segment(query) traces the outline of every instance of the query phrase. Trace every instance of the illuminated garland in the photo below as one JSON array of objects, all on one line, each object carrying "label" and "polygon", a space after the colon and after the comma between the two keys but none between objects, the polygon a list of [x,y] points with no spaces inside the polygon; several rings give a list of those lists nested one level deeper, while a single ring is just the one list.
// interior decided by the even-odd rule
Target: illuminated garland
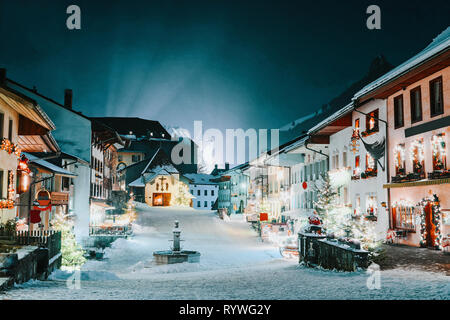
[{"label": "illuminated garland", "polygon": [[13,209],[14,207],[14,201],[12,200],[6,199],[8,200],[0,200],[0,209]]},{"label": "illuminated garland", "polygon": [[5,138],[4,138],[0,146],[0,150],[4,150],[5,151],[9,154],[14,154],[16,155],[18,159],[20,159],[21,153],[21,151],[18,145],[16,144],[10,143],[12,142]]},{"label": "illuminated garland", "polygon": [[421,216],[420,215],[421,221],[421,225],[420,232],[421,238],[420,245],[425,248],[426,244],[427,235],[426,224],[426,214],[425,209],[426,205],[430,202],[432,209],[432,223],[434,224],[435,228],[436,237],[433,245],[438,249],[442,249],[442,239],[440,219],[440,213],[441,215],[440,207],[440,203],[439,199],[436,194],[432,194],[434,195],[429,197],[421,200],[418,205],[422,207]]},{"label": "illuminated garland", "polygon": [[[4,137],[0,146],[0,150],[6,151],[9,155],[14,154],[20,160],[19,164],[23,161],[26,165],[25,171],[29,174],[29,171],[26,158],[22,154],[21,156],[21,151],[18,145],[11,143],[12,142]],[[0,199],[0,209],[14,209],[14,195],[15,191],[13,187],[13,175],[12,171],[8,177],[9,184],[8,189],[8,199]]]}]

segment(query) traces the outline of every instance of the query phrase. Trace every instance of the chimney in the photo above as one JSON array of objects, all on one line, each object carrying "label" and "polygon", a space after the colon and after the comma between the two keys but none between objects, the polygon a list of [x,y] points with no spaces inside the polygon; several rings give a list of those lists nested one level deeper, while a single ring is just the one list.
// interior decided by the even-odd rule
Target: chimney
[{"label": "chimney", "polygon": [[229,170],[229,163],[225,163],[225,170]]},{"label": "chimney", "polygon": [[67,89],[65,90],[64,101],[64,107],[68,109],[72,109],[72,101],[73,93],[71,89]]},{"label": "chimney", "polygon": [[0,68],[0,86],[6,86],[6,69],[4,68]]}]

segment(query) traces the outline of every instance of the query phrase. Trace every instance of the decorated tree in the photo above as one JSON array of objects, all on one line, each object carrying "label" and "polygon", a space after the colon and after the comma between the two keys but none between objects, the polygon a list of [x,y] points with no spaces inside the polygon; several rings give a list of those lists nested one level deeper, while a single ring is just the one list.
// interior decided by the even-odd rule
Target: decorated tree
[{"label": "decorated tree", "polygon": [[189,191],[189,187],[184,183],[180,181],[178,184],[178,191],[175,196],[171,200],[171,206],[178,206],[189,207],[191,202],[191,200],[193,197]]},{"label": "decorated tree", "polygon": [[318,181],[315,187],[315,191],[317,192],[317,201],[314,201],[314,207],[323,223],[325,229],[329,232],[339,228],[338,223],[340,223],[340,220],[334,211],[337,201],[337,193],[333,187],[330,180],[328,173],[322,175],[320,181]]},{"label": "decorated tree", "polygon": [[347,236],[359,240],[361,243],[361,247],[366,250],[373,250],[379,246],[380,242],[381,241],[377,241],[377,238],[375,230],[375,223],[361,216],[358,216],[350,220],[349,220],[347,232]]},{"label": "decorated tree", "polygon": [[83,257],[84,252],[81,247],[77,242],[73,230],[73,223],[66,215],[60,214],[56,214],[55,218],[52,221],[52,227],[56,230],[61,232],[61,242],[62,266],[69,267],[80,267],[87,260]]}]

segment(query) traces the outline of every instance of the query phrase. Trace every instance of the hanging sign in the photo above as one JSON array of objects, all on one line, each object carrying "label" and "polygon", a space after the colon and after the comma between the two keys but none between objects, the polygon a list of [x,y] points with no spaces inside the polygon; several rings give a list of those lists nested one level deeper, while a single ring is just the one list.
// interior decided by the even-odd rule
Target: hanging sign
[{"label": "hanging sign", "polygon": [[39,204],[39,206],[34,206],[34,210],[44,211],[52,209],[51,208],[51,197],[50,193],[46,190],[41,190],[37,193],[36,198],[36,200]]}]

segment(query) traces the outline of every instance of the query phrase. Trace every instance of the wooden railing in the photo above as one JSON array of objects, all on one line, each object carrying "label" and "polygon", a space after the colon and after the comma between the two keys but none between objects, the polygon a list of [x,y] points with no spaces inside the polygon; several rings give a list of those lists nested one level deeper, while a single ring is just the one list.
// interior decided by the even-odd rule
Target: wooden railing
[{"label": "wooden railing", "polygon": [[0,237],[8,238],[11,241],[18,245],[31,245],[35,246],[46,247],[49,251],[49,257],[50,259],[55,256],[61,252],[61,231],[48,230],[18,231],[13,232],[0,228]]},{"label": "wooden railing", "polygon": [[101,226],[90,226],[89,229],[89,235],[92,236],[125,236],[132,235],[132,227],[129,225],[126,225],[122,226],[107,226],[109,227]]}]

